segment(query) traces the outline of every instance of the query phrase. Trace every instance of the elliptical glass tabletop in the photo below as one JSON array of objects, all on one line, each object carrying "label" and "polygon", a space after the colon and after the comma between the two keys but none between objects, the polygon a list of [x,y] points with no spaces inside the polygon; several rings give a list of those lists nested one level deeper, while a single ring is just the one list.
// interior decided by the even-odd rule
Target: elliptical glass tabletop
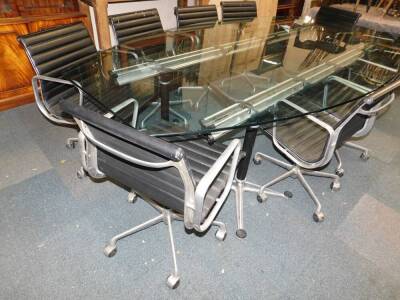
[{"label": "elliptical glass tabletop", "polygon": [[355,105],[363,105],[368,96],[399,78],[400,41],[392,37],[357,27],[353,32],[337,32],[333,29],[310,25],[293,28],[271,26],[271,20],[258,18],[248,23],[235,23],[219,24],[212,27],[170,32],[140,40],[135,40],[101,52],[97,56],[78,66],[67,69],[63,78],[72,81],[82,94],[65,95],[65,100],[76,101],[81,96],[84,105],[94,108],[109,117],[156,136],[207,136],[216,139],[234,129],[258,125],[272,124],[313,113],[329,112],[338,120]]}]

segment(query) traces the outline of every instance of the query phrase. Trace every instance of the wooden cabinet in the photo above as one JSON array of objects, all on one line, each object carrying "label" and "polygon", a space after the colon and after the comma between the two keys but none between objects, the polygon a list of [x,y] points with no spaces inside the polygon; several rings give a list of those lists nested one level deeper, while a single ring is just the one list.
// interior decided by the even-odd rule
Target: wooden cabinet
[{"label": "wooden cabinet", "polygon": [[34,74],[32,67],[23,49],[17,40],[17,36],[41,30],[58,25],[71,23],[80,20],[87,22],[86,16],[79,11],[77,0],[4,0],[0,2],[0,64],[2,67],[0,69],[0,110],[3,110],[34,101],[31,86],[31,80]]},{"label": "wooden cabinet", "polygon": [[302,7],[304,2],[303,0],[278,0],[278,3],[276,15],[276,23],[281,24],[286,24],[291,25],[296,18],[300,16]]}]

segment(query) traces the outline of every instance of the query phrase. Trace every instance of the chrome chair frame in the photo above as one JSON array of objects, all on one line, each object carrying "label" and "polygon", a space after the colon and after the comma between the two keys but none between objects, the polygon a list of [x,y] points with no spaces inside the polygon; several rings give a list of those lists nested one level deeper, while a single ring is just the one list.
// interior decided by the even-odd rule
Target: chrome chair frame
[{"label": "chrome chair frame", "polygon": [[[152,162],[139,159],[115,149],[111,146],[104,143],[95,138],[90,129],[84,121],[74,117],[74,118],[80,129],[79,138],[79,143],[81,155],[82,165],[91,177],[96,178],[103,178],[106,176],[98,169],[97,162],[97,150],[98,148],[108,152],[125,161],[138,165],[155,169],[161,169],[171,167],[177,169],[183,182],[185,194],[184,203],[184,214],[182,215],[171,210],[157,205],[153,200],[145,199],[148,203],[158,211],[159,215],[141,224],[123,232],[113,237],[109,242],[104,249],[104,254],[109,257],[115,256],[117,249],[117,241],[123,238],[162,222],[168,226],[168,233],[171,246],[173,262],[173,270],[167,279],[167,285],[171,288],[176,288],[180,280],[177,263],[175,245],[172,228],[172,220],[183,221],[186,229],[193,229],[198,232],[203,232],[213,225],[218,227],[216,234],[216,238],[222,242],[226,236],[226,227],[224,223],[215,220],[215,219],[226,200],[230,192],[233,188],[234,178],[238,162],[241,158],[241,141],[238,139],[233,139],[225,150],[196,186],[183,153],[179,154],[180,159],[176,161],[172,160],[168,160],[163,162]],[[231,164],[227,184],[206,218],[202,221],[202,211],[206,194],[215,179],[231,158]],[[133,202],[137,196],[134,190],[128,196],[129,202]]]},{"label": "chrome chair frame", "polygon": [[[366,136],[370,133],[373,128],[378,114],[382,111],[390,106],[396,97],[393,91],[386,99],[384,104],[380,103],[374,108],[370,110],[361,110],[358,114],[368,117],[362,129],[356,132],[353,136],[353,138],[362,138]],[[360,158],[365,161],[366,161],[370,158],[369,149],[365,147],[355,143],[348,141],[346,141],[343,146],[360,151],[361,151]],[[335,171],[337,175],[342,176],[344,175],[345,171],[343,167],[343,163],[338,149],[334,152],[338,163],[337,167]]]},{"label": "chrome chair frame", "polygon": [[[255,164],[260,164],[262,160],[267,160],[287,170],[285,173],[262,186],[259,191],[259,195],[262,195],[264,189],[269,187],[291,176],[298,178],[300,182],[308,193],[316,206],[313,216],[314,221],[319,222],[323,221],[325,218],[321,205],[317,197],[305,179],[303,175],[330,178],[332,179],[331,187],[332,191],[338,191],[340,187],[339,175],[314,170],[325,166],[330,162],[337,149],[337,144],[339,136],[342,130],[353,117],[358,114],[374,114],[383,108],[378,108],[369,112],[364,110],[364,105],[371,105],[377,100],[391,92],[396,88],[400,86],[400,79],[391,83],[377,91],[371,93],[362,100],[357,108],[347,116],[337,128],[335,128],[317,118],[301,107],[287,100],[281,100],[286,104],[305,116],[304,117],[321,127],[328,133],[329,137],[325,147],[324,152],[320,160],[311,163],[304,160],[292,153],[279,142],[276,136],[276,121],[273,125],[272,137],[273,143],[280,152],[295,164],[291,165],[283,161],[259,152],[256,153],[253,160]],[[384,103],[386,99],[380,102],[380,107],[387,107],[393,100],[391,97],[388,102]]]},{"label": "chrome chair frame", "polygon": [[[76,123],[71,120],[68,120],[59,116],[54,115],[48,108],[39,82],[44,81],[52,82],[67,85],[73,86],[78,90],[79,94],[79,105],[83,105],[83,93],[80,84],[76,81],[71,81],[48,76],[42,75],[35,75],[32,79],[32,85],[36,104],[40,112],[48,119],[53,122],[57,124],[64,125],[76,125]],[[131,104],[133,104],[133,114],[131,124],[135,128],[137,124],[137,120],[139,104],[137,100],[133,98],[129,98],[119,105],[111,109],[112,112],[105,114],[106,117],[111,118],[115,115],[114,114]],[[66,144],[67,148],[74,148],[74,144],[78,142],[78,138],[68,138]],[[81,169],[78,173],[78,177],[82,177],[84,174]]]},{"label": "chrome chair frame", "polygon": [[[395,93],[393,92],[383,101],[378,103],[373,109],[367,110],[362,109],[358,114],[366,116],[367,118],[363,127],[353,135],[353,138],[360,138],[364,137],[369,134],[373,127],[375,123],[378,113],[387,108],[395,99]],[[327,78],[326,82],[332,80],[345,84],[349,87],[358,91],[365,93],[371,92],[372,89],[362,85],[354,83],[350,81],[337,76],[331,76]],[[366,162],[370,157],[368,148],[362,146],[352,142],[347,141],[341,146],[343,146],[357,150],[361,152],[360,158]],[[345,172],[343,167],[343,163],[338,149],[335,149],[335,156],[338,164],[335,170],[335,172],[338,176],[342,177]],[[328,85],[324,85],[324,92],[323,105],[326,107],[327,103]]]}]

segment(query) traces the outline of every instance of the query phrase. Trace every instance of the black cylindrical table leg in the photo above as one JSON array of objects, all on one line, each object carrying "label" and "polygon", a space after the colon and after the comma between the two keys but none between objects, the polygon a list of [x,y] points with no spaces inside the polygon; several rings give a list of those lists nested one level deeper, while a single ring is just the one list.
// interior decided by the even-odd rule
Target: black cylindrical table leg
[{"label": "black cylindrical table leg", "polygon": [[160,87],[159,87],[161,106],[161,118],[165,120],[169,121],[169,116],[170,96],[169,94],[170,90],[170,86],[172,82],[173,74],[172,72],[168,73],[164,73],[160,74],[160,78],[159,83]]},{"label": "black cylindrical table leg", "polygon": [[258,125],[257,127],[248,127],[245,134],[242,151],[245,153],[245,157],[239,162],[237,174],[237,179],[240,180],[245,180],[247,175],[248,170],[252,154],[254,145],[256,138],[258,129]]}]

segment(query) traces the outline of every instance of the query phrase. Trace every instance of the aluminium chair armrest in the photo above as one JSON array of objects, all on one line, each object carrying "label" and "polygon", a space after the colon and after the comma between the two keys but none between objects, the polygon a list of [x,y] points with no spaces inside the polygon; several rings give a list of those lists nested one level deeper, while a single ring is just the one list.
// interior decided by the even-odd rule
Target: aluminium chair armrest
[{"label": "aluminium chair armrest", "polygon": [[96,127],[112,135],[120,138],[126,141],[147,149],[152,152],[175,162],[181,161],[184,157],[184,153],[181,148],[169,143],[143,133],[131,127],[122,124],[116,121],[107,118],[95,112],[89,110],[81,106],[77,106],[67,102],[63,102],[61,105],[65,112],[80,120]]},{"label": "aluminium chair armrest", "polygon": [[[135,51],[137,51],[137,49],[126,46],[126,47],[119,46],[115,46],[110,50],[103,50],[106,51],[112,51],[118,53],[126,54],[130,55],[137,61],[139,61],[139,57]],[[120,49],[118,48],[124,48],[128,50]]]},{"label": "aluminium chair armrest", "polygon": [[49,112],[41,100],[42,98],[39,91],[39,86],[38,81],[46,81],[61,84],[72,86],[78,90],[79,96],[79,104],[82,105],[83,101],[83,94],[81,90],[73,82],[66,80],[48,76],[40,75],[35,75],[32,79],[32,85],[36,103],[40,111],[45,117],[54,122],[59,124],[70,125],[76,125],[76,123],[56,116]]},{"label": "aluminium chair armrest", "polygon": [[[234,139],[203,177],[198,184],[195,191],[195,206],[196,208],[194,216],[194,227],[197,231],[202,232],[206,230],[212,223],[226,199],[231,189],[236,171],[237,165],[241,158],[240,154],[241,150],[241,141],[238,139]],[[202,214],[202,210],[206,194],[214,181],[223,169],[232,156],[232,163],[229,172],[227,183],[221,195],[216,199],[216,203],[205,220],[201,224]]]},{"label": "aluminium chair armrest", "polygon": [[[393,78],[387,83],[375,91],[369,94],[364,100],[365,104],[369,105],[373,105],[375,101],[376,101],[380,98],[392,92],[397,88],[400,87],[400,75],[397,75]],[[390,103],[395,100],[394,99],[390,98]],[[390,104],[385,104],[385,107],[389,105]]]},{"label": "aluminium chair armrest", "polygon": [[[136,62],[136,63],[140,62],[140,59],[138,55],[135,51],[137,50],[133,48],[127,48],[127,50],[121,49],[123,47],[117,46],[112,47],[114,48],[103,50],[101,50],[101,53],[111,53],[113,57],[112,60],[112,71],[114,70],[122,67],[119,63],[117,66],[116,62],[120,60],[118,59],[119,60],[114,59],[114,53],[117,54],[125,54],[133,58]],[[104,77],[104,78],[109,78],[108,72],[104,73],[103,68],[103,66],[101,66],[101,71]],[[102,61],[100,58],[100,62]]]},{"label": "aluminium chair armrest", "polygon": [[[378,106],[377,108],[373,108],[369,110],[360,109],[360,114],[367,116],[373,116],[377,114],[381,111],[383,110],[390,105],[394,101],[396,97],[394,92],[392,92],[389,96],[377,105]],[[385,102],[387,103],[384,103]]]},{"label": "aluminium chair armrest", "polygon": [[178,34],[185,37],[186,37],[190,39],[192,44],[192,49],[197,49],[198,45],[200,45],[201,42],[199,37],[198,37],[196,33],[193,34],[189,33],[182,32]]}]

